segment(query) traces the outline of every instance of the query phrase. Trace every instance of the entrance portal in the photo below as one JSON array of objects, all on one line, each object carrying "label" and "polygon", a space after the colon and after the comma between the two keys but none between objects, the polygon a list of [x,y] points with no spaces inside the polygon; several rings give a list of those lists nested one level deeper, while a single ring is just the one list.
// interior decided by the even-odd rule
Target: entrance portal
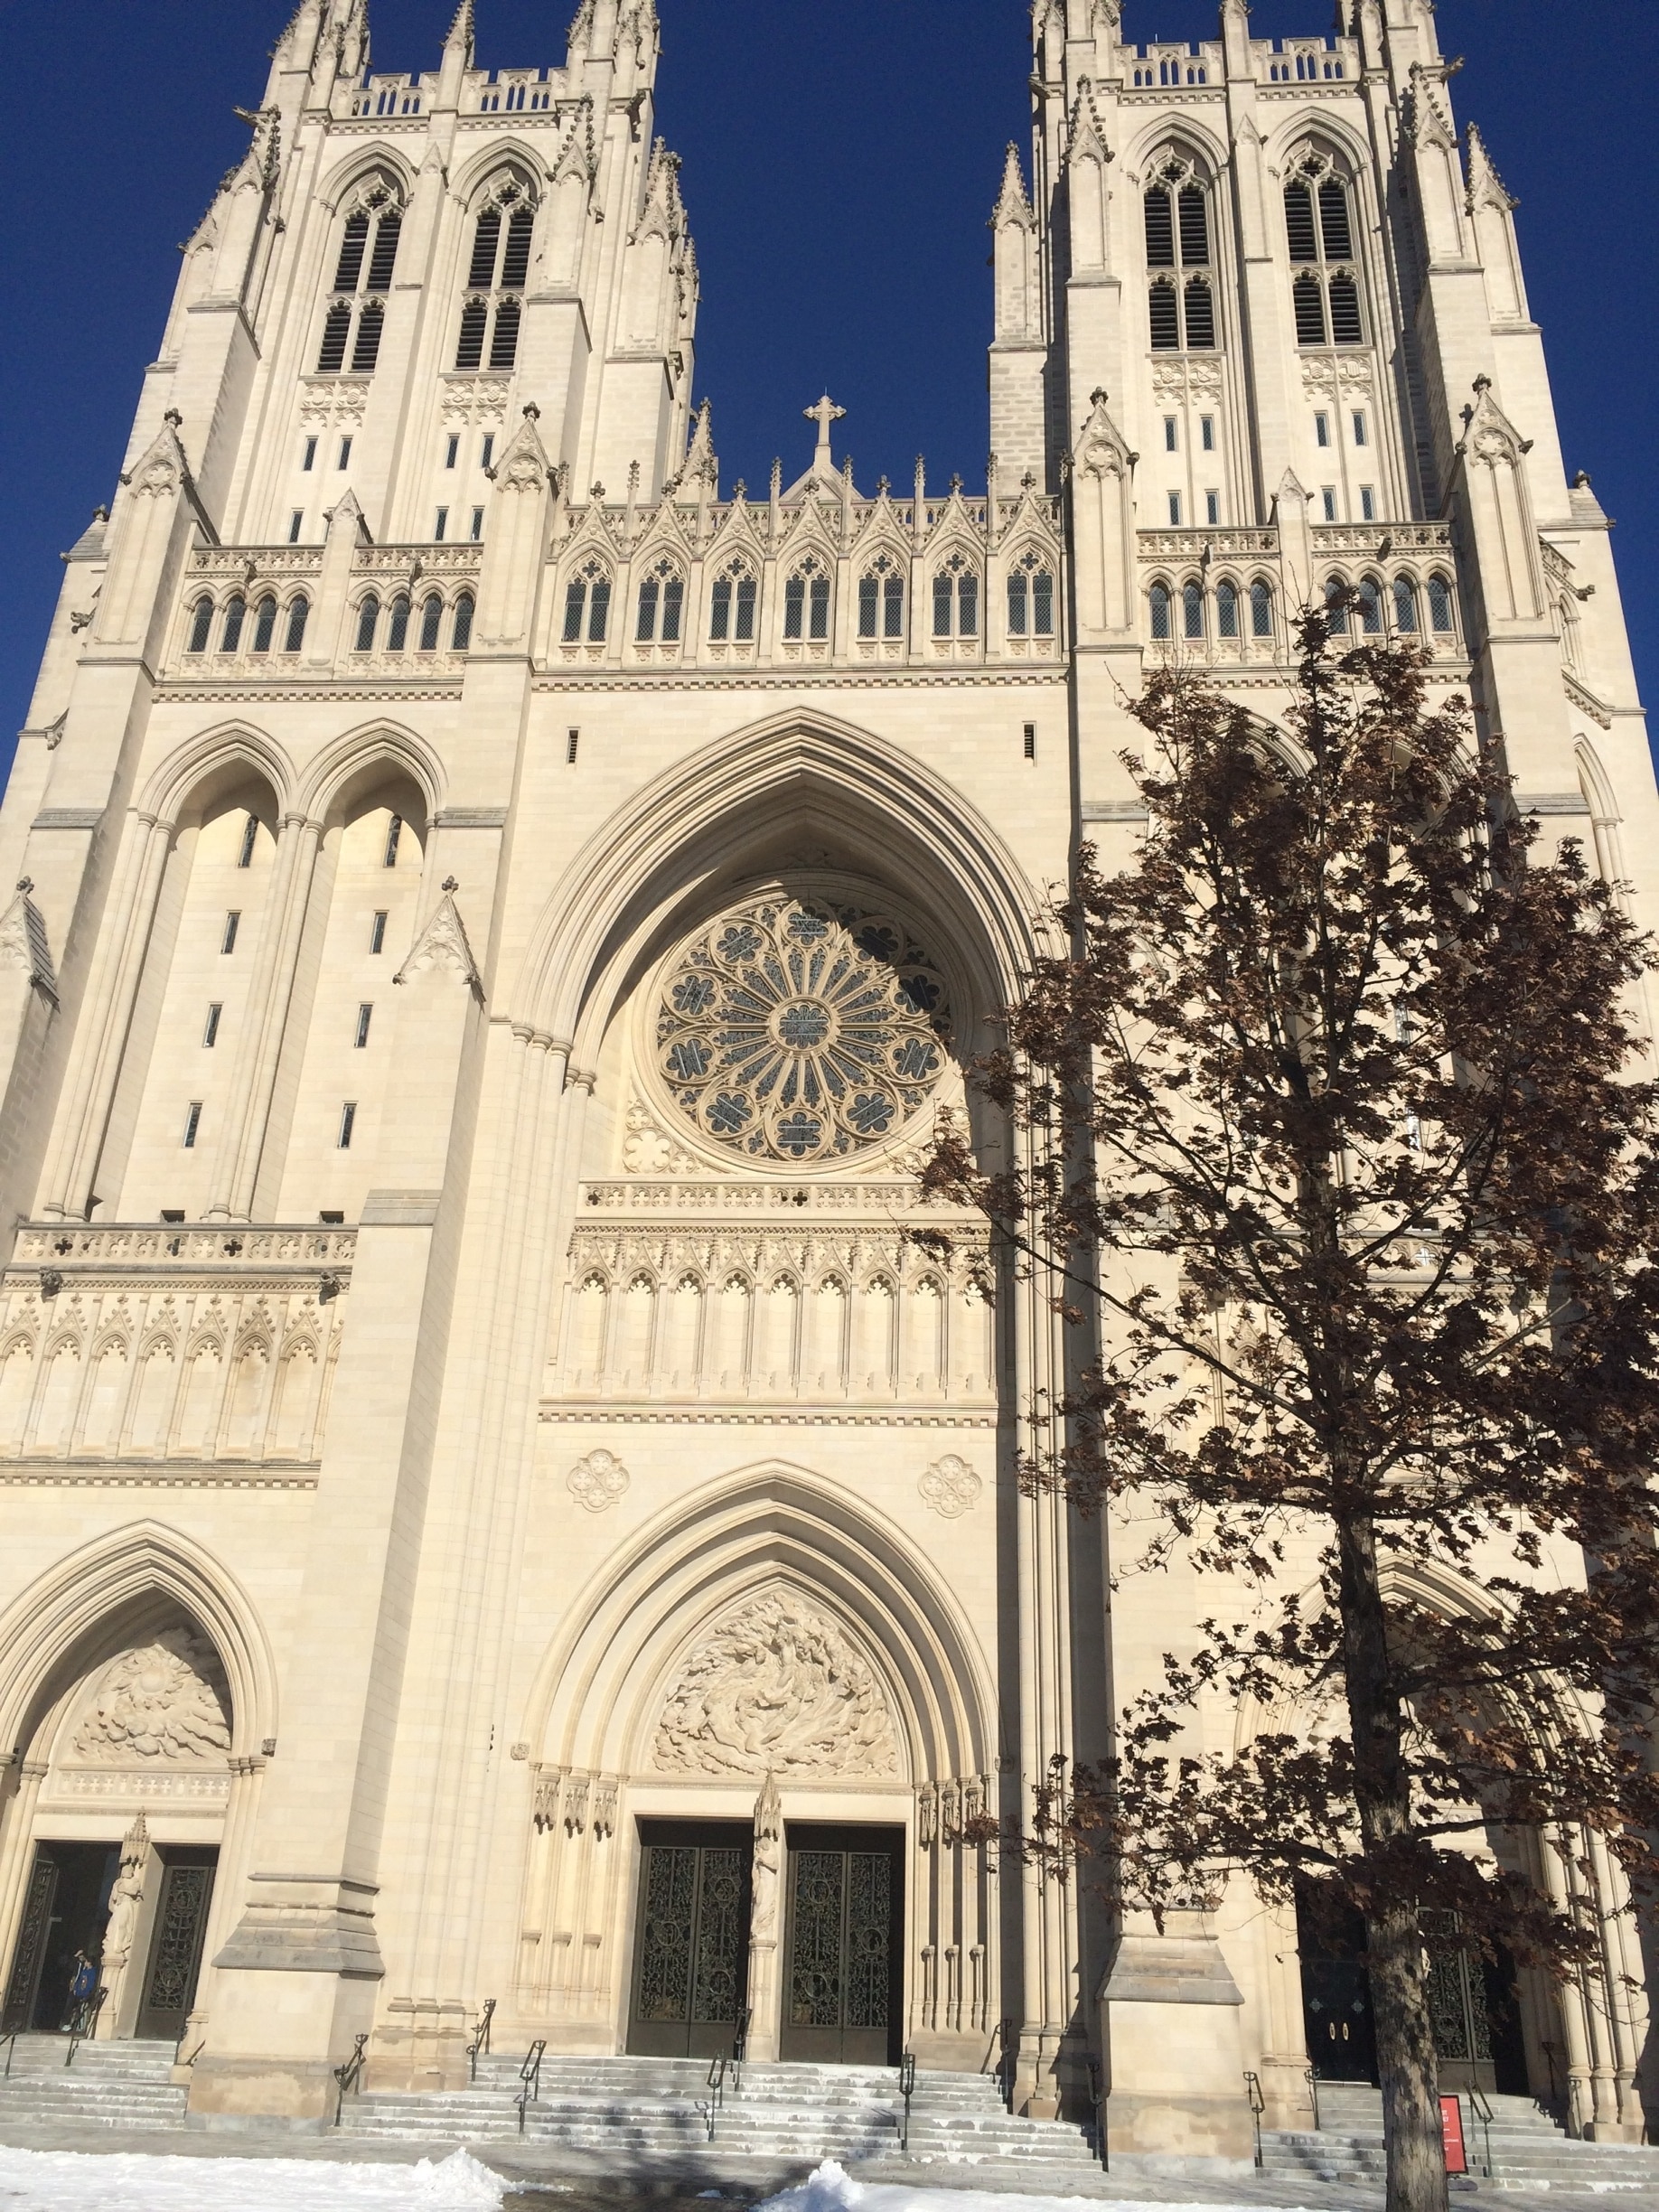
[{"label": "entrance portal", "polygon": [[753,1824],[643,1821],[639,1823],[642,1851],[636,1959],[628,2042],[629,2053],[646,2056],[708,2057],[730,2054],[747,1986]]},{"label": "entrance portal", "polygon": [[163,1875],[136,2030],[137,2038],[179,2040],[195,1997],[218,1859],[217,1851],[162,1847]]},{"label": "entrance portal", "polygon": [[898,2063],[901,2040],[904,1869],[903,1830],[788,1825],[787,1916],[781,2056],[784,2060],[883,2066]]},{"label": "entrance portal", "polygon": [[111,1890],[120,1867],[119,1844],[52,1842],[38,1843],[25,1896],[23,1917],[7,1985],[0,2034],[22,2030],[55,2031],[68,2026],[71,2008],[69,1992],[75,1970],[74,1954],[80,1949],[95,1964],[100,1963]]}]

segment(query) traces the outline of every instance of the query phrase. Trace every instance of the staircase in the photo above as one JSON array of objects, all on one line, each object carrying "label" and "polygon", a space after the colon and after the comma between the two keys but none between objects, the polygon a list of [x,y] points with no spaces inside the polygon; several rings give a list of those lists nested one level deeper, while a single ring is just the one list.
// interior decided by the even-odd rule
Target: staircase
[{"label": "staircase", "polygon": [[75,2125],[126,2130],[183,2129],[187,2092],[170,2082],[175,2046],[171,2042],[119,2041],[82,2043],[76,2048],[72,2066],[64,2066],[69,2039],[62,2035],[19,2035],[10,2052],[10,2073],[0,2080],[0,2130]]},{"label": "staircase", "polygon": [[[1487,2136],[1465,2094],[1463,2100],[1466,2155],[1471,2175],[1499,2189],[1554,2189],[1605,2192],[1659,2189],[1659,2151],[1642,2146],[1570,2140],[1542,2107],[1524,2096],[1489,2095],[1491,2179],[1486,2180]],[[1321,2083],[1318,2091],[1319,2129],[1316,2132],[1263,2132],[1262,2168],[1268,2176],[1347,2182],[1381,2182],[1385,2173],[1381,2092],[1361,2085]]]},{"label": "staircase", "polygon": [[[895,2069],[754,2064],[744,2067],[740,2093],[728,2077],[709,2142],[708,2063],[635,2058],[548,2057],[542,2063],[539,2098],[526,2108],[523,2145],[628,2153],[636,2157],[705,2156],[788,2161],[897,2160],[903,2108]],[[909,2162],[925,2164],[989,2164],[1045,2183],[1083,2179],[1100,2171],[1083,2130],[1064,2124],[1009,2116],[993,2076],[967,2073],[918,2074],[909,2128]],[[445,2095],[368,2092],[346,2101],[341,2132],[355,2137],[482,2145],[519,2141],[519,2060],[498,2057],[481,2059],[475,2085]]]}]

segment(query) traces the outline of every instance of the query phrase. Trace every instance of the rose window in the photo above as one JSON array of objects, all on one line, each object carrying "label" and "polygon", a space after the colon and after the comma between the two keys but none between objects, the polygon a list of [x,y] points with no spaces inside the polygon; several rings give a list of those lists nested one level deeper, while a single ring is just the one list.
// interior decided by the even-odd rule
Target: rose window
[{"label": "rose window", "polygon": [[927,1100],[945,1063],[947,987],[930,956],[904,923],[886,914],[773,895],[722,916],[682,953],[666,976],[657,1017],[658,1065],[683,1112],[704,1136],[753,1158],[801,1164],[851,1155],[893,1136]]}]

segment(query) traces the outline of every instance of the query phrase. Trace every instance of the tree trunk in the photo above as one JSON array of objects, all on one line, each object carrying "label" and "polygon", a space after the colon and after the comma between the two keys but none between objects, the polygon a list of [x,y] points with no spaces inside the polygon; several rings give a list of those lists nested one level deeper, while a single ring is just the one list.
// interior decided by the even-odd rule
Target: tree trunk
[{"label": "tree trunk", "polygon": [[1373,1900],[1365,1914],[1368,1964],[1382,2101],[1387,2175],[1386,2212],[1447,2212],[1448,2189],[1439,2102],[1438,2065],[1428,2000],[1426,1964],[1412,1879],[1411,1809],[1401,1742],[1401,1716],[1388,1655],[1386,1614],[1380,1585],[1373,1525],[1364,1518],[1339,1526],[1339,1604],[1362,1842],[1375,1875]]}]

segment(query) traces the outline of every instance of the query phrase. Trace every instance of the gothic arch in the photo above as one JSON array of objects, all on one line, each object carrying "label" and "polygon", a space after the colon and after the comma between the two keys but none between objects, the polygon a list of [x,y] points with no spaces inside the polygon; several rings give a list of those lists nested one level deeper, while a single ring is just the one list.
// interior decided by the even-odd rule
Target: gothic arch
[{"label": "gothic arch", "polygon": [[175,829],[188,801],[202,784],[233,764],[239,764],[269,785],[279,816],[292,808],[295,783],[295,771],[288,755],[275,740],[244,724],[231,723],[204,733],[178,746],[153,771],[135,810]]},{"label": "gothic arch", "polygon": [[845,1635],[884,1685],[898,1746],[898,1770],[879,1778],[895,1786],[996,1770],[995,1700],[989,1671],[970,1627],[930,1564],[898,1530],[838,1486],[787,1463],[776,1461],[720,1479],[670,1506],[605,1564],[578,1599],[531,1687],[524,1734],[547,1764],[627,1775],[651,1772],[653,1734],[676,1670],[698,1638],[734,1609],[781,1588],[798,1597]]},{"label": "gothic arch", "polygon": [[1177,123],[1156,117],[1131,140],[1123,155],[1124,176],[1139,189],[1150,189],[1152,182],[1151,163],[1165,153],[1192,162],[1199,182],[1214,193],[1230,166],[1230,149],[1209,127],[1195,117],[1183,115]]},{"label": "gothic arch", "polygon": [[1305,147],[1336,155],[1346,172],[1347,181],[1357,190],[1366,191],[1366,211],[1370,211],[1369,175],[1370,154],[1363,139],[1342,119],[1327,110],[1311,106],[1299,108],[1276,127],[1267,139],[1262,153],[1269,173],[1277,182],[1285,183],[1290,157]]},{"label": "gothic arch", "polygon": [[539,211],[551,174],[544,160],[531,154],[524,140],[503,133],[473,155],[451,182],[448,195],[469,216],[479,212],[497,185],[511,180],[520,186],[532,211]]},{"label": "gothic arch", "polygon": [[442,805],[446,785],[442,762],[427,742],[408,728],[389,722],[378,722],[330,741],[305,766],[296,795],[296,803],[309,820],[325,820],[347,787],[378,764],[407,774],[421,792],[429,825]]},{"label": "gothic arch", "polygon": [[382,175],[403,210],[408,209],[415,186],[415,173],[406,158],[383,141],[375,141],[367,146],[355,148],[319,188],[318,199],[332,219],[336,216],[351,193],[377,173]]},{"label": "gothic arch", "polygon": [[532,933],[518,979],[519,1019],[576,1045],[578,1058],[596,1047],[612,1008],[643,945],[670,914],[730,874],[735,852],[767,834],[829,817],[858,837],[869,873],[912,887],[912,895],[953,931],[960,958],[987,1012],[1008,1002],[1047,936],[1039,895],[999,834],[974,806],[919,759],[855,726],[795,710],[751,725],[673,765],[617,811],[576,858]]},{"label": "gothic arch", "polygon": [[108,1532],[44,1571],[0,1616],[0,1747],[24,1745],[70,1654],[96,1636],[101,1622],[146,1598],[169,1598],[191,1617],[211,1640],[225,1670],[233,1705],[232,1757],[251,1757],[276,1730],[276,1682],[274,1660],[258,1614],[246,1592],[224,1566],[190,1536],[147,1519]]}]

